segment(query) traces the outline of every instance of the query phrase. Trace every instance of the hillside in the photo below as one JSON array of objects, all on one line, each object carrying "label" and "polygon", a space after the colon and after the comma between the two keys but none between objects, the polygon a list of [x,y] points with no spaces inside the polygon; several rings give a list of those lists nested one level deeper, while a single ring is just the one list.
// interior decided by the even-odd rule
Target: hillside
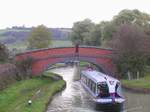
[{"label": "hillside", "polygon": [[[13,28],[9,28],[2,30],[0,30],[0,41],[5,44],[10,45],[8,44],[13,44],[22,42],[26,41],[28,36],[29,36],[30,32],[32,29],[33,28],[18,27],[11,27]],[[72,29],[66,28],[49,28],[49,30],[51,33],[53,40],[68,40],[71,30]]]}]

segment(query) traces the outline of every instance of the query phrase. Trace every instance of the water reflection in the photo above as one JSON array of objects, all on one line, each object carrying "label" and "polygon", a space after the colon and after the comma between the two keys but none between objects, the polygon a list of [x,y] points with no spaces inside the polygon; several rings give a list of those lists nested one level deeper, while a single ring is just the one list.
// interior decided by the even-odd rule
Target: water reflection
[{"label": "water reflection", "polygon": [[148,94],[142,94],[132,93],[128,91],[124,91],[124,94],[126,99],[125,103],[125,107],[124,112],[150,112],[150,95]]}]

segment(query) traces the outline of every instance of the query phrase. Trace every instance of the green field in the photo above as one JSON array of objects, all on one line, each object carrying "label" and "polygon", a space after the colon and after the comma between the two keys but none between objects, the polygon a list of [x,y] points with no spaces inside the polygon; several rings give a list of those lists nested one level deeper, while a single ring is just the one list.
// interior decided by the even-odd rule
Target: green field
[{"label": "green field", "polygon": [[150,89],[150,69],[149,68],[145,71],[144,75],[145,76],[141,78],[137,80],[138,79],[130,80],[122,80],[122,84],[127,86],[132,87],[143,88]]},{"label": "green field", "polygon": [[[1,28],[0,33],[0,40],[6,39],[11,37],[3,36],[4,33],[10,32],[8,31],[17,32],[23,31],[26,32],[30,32],[30,30],[24,29],[26,30],[22,29],[4,29],[2,30]],[[13,36],[10,38],[15,38]]]},{"label": "green field", "polygon": [[[15,32],[29,32],[32,30],[28,29],[3,29],[5,30],[0,30],[0,41],[6,40],[10,41],[14,40],[13,41],[15,40],[15,42],[9,43],[6,45],[10,50],[14,49],[18,51],[16,52],[22,52],[26,50],[27,48],[27,38],[25,38],[25,41],[24,41],[19,38],[23,38],[21,37],[17,37],[12,34],[11,33],[14,33],[15,35]],[[51,45],[48,46],[50,47],[61,47],[72,46],[72,42],[67,38],[67,40],[66,37],[62,37],[66,40],[58,40],[53,39]],[[67,31],[63,30],[63,32],[69,32]],[[4,36],[7,34],[9,36]],[[10,34],[9,35],[6,33],[10,33]],[[10,40],[11,39],[13,40]]]},{"label": "green field", "polygon": [[[27,48],[27,42],[26,41],[24,42],[18,42],[11,44],[6,45],[10,50],[15,49],[16,49],[21,52],[25,51]],[[72,46],[72,42],[69,40],[52,40],[52,42],[50,46],[48,47],[63,47]]]},{"label": "green field", "polygon": [[73,45],[71,41],[69,40],[52,40],[52,45],[49,46],[52,47],[63,47],[72,46]]},{"label": "green field", "polygon": [[17,42],[12,44],[8,44],[7,47],[12,50],[13,49],[21,50],[25,50],[27,47],[27,42],[26,41],[24,42]]},{"label": "green field", "polygon": [[[53,79],[49,77],[50,78],[36,78],[20,81],[10,86],[6,89],[0,92],[0,112],[42,112],[45,110],[46,106],[46,105],[52,97],[56,92],[61,90],[64,87],[65,83],[63,80],[54,81]],[[27,102],[30,98],[32,101],[32,105],[29,106]]]}]

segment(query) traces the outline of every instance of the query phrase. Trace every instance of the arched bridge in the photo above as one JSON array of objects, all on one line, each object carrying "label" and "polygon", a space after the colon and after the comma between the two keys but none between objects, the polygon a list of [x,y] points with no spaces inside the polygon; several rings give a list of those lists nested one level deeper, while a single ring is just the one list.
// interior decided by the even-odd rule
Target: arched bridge
[{"label": "arched bridge", "polygon": [[32,69],[32,74],[39,74],[43,72],[45,70],[51,65],[60,62],[65,62],[71,60],[87,61],[92,63],[98,66],[106,73],[110,75],[114,75],[116,71],[115,65],[113,62],[112,58],[113,50],[109,49],[100,48],[96,47],[83,47],[79,46],[78,49],[75,47],[67,47],[51,48],[35,50],[22,53],[16,55],[16,59],[17,61],[22,60],[25,58],[29,57],[33,58]]}]

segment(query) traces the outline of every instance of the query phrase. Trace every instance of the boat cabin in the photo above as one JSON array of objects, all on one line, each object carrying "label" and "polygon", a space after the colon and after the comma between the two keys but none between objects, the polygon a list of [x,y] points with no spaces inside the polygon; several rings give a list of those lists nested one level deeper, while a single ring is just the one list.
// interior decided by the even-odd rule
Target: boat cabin
[{"label": "boat cabin", "polygon": [[121,86],[120,82],[116,79],[112,77],[109,76],[97,71],[93,70],[83,70],[81,73],[81,81],[84,85],[94,97],[99,97],[101,98],[113,96],[114,97],[120,97],[122,96],[121,91]]}]

